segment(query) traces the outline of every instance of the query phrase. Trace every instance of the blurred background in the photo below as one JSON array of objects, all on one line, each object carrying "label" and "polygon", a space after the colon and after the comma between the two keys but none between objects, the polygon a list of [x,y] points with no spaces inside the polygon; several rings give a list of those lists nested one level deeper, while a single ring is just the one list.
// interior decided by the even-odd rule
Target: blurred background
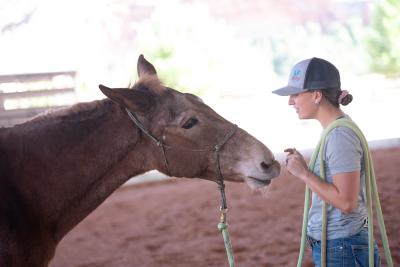
[{"label": "blurred background", "polygon": [[103,98],[98,88],[99,82],[111,87],[124,87],[136,79],[136,60],[141,53],[154,64],[164,84],[179,90],[196,94],[220,114],[249,132],[277,153],[288,147],[302,149],[313,148],[322,129],[316,122],[299,120],[293,108],[287,105],[287,98],[273,95],[271,91],[286,84],[290,68],[300,60],[314,56],[326,59],[335,64],[341,72],[342,88],[350,91],[354,98],[351,104],[343,108],[360,126],[369,140],[384,140],[397,143],[400,136],[399,112],[400,80],[400,0],[306,0],[302,1],[284,0],[218,0],[164,0],[0,0],[0,126],[10,126],[23,121],[50,107],[65,106],[80,102]]},{"label": "blurred background", "polygon": [[[103,98],[98,87],[100,83],[110,87],[125,87],[137,79],[136,66],[138,56],[142,54],[155,66],[164,84],[175,89],[196,94],[217,112],[253,135],[268,146],[279,158],[285,148],[294,147],[307,152],[317,144],[322,128],[316,121],[299,120],[295,111],[288,103],[288,98],[274,95],[270,91],[286,85],[291,66],[304,58],[319,57],[329,60],[341,71],[342,89],[348,89],[355,99],[342,109],[358,123],[372,146],[400,146],[400,0],[109,0],[0,0],[0,127],[9,127],[27,120],[50,108],[62,107]],[[51,266],[139,266],[221,266],[226,260],[221,238],[208,223],[217,219],[218,211],[209,212],[208,206],[217,208],[218,193],[213,184],[185,181],[181,183],[138,185],[114,195],[64,239]],[[230,184],[227,192],[232,211],[232,235],[236,258],[241,266],[294,266],[297,257],[303,187],[301,182],[285,178],[275,181],[267,196],[249,195],[246,186]],[[395,261],[399,262],[399,221],[398,150],[392,149],[375,153],[383,196],[382,202]],[[163,175],[154,171],[132,179],[130,183],[162,179]]]}]

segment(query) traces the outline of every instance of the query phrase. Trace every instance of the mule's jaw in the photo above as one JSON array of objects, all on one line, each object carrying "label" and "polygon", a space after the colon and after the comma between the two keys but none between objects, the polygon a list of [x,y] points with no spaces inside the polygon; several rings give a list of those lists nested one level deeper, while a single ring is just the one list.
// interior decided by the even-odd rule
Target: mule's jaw
[{"label": "mule's jaw", "polygon": [[271,182],[271,180],[269,179],[261,179],[249,176],[248,175],[245,179],[246,182],[252,189],[261,188],[268,186]]},{"label": "mule's jaw", "polygon": [[246,181],[248,185],[252,188],[256,187],[257,188],[265,187],[269,185],[271,182],[271,180],[267,179],[267,180],[255,178],[256,177],[247,176],[247,177]]}]

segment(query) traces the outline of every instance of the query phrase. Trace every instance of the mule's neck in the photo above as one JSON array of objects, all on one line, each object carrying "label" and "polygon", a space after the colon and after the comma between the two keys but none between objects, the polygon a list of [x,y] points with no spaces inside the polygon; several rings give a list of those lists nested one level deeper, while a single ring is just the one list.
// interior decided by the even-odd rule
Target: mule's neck
[{"label": "mule's neck", "polygon": [[[137,129],[129,120],[125,111],[109,100],[103,100],[95,103],[94,108],[89,108],[66,115],[33,121],[22,127],[16,127],[15,132],[21,128],[20,134],[16,134],[16,141],[20,149],[16,151],[19,159],[14,166],[14,179],[19,183],[15,186],[25,185],[25,189],[20,187],[23,198],[32,203],[33,214],[39,218],[47,220],[42,223],[53,229],[56,240],[60,240],[64,235],[98,206],[117,188],[131,177],[155,168],[151,164],[153,160],[147,160],[141,152],[140,146],[146,146]],[[18,169],[18,165],[24,167]]]}]

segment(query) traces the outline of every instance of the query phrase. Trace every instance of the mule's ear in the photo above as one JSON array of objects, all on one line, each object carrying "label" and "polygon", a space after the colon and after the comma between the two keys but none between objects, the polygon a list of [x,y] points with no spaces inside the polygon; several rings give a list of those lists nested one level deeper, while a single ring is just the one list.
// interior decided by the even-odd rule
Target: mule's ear
[{"label": "mule's ear", "polygon": [[143,55],[140,55],[138,59],[137,66],[137,70],[139,78],[140,77],[143,75],[157,75],[156,70],[152,64],[145,59]]},{"label": "mule's ear", "polygon": [[148,90],[135,90],[123,88],[118,88],[112,89],[100,84],[99,87],[103,94],[121,106],[130,110],[130,111],[144,114],[149,110],[156,96],[155,94]]}]

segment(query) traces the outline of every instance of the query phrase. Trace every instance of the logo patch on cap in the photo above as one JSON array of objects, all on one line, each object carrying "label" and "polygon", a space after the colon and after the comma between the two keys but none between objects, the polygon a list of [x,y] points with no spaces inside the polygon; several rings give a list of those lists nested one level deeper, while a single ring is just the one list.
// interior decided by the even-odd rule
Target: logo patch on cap
[{"label": "logo patch on cap", "polygon": [[301,78],[301,71],[300,69],[297,69],[293,70],[293,72],[291,78],[292,81],[299,81]]}]

